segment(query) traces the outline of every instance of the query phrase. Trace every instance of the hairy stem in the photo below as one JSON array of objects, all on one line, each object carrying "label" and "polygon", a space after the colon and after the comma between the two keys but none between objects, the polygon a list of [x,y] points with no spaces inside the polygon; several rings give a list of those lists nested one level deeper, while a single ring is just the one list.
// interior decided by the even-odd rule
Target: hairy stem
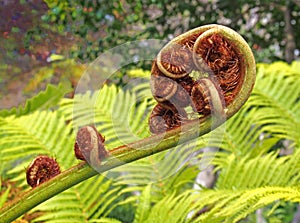
[{"label": "hairy stem", "polygon": [[200,129],[199,126],[199,121],[194,121],[184,125],[180,128],[177,128],[164,134],[155,135],[133,143],[116,148],[110,151],[110,155],[100,166],[96,167],[97,171],[84,162],[78,165],[74,166],[41,185],[26,192],[4,206],[0,211],[0,223],[10,222],[27,212],[39,204],[54,196],[83,181],[98,174],[114,168],[140,159],[174,147],[189,140],[193,139],[205,134],[220,125],[224,121],[223,118],[215,118],[214,120],[210,119],[200,124]]}]

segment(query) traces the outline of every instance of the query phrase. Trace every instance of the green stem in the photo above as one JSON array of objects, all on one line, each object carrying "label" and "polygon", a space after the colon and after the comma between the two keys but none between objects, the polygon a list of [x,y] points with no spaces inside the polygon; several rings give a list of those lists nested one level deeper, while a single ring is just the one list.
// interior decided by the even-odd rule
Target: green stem
[{"label": "green stem", "polygon": [[215,32],[223,35],[237,47],[244,66],[242,68],[243,76],[239,91],[235,97],[234,101],[228,105],[225,110],[222,106],[222,101],[216,89],[208,82],[206,83],[210,92],[213,110],[212,118],[199,122],[199,120],[192,121],[180,127],[167,132],[166,134],[155,135],[133,143],[116,148],[110,151],[110,156],[100,165],[96,167],[97,171],[85,163],[72,167],[50,180],[27,192],[17,198],[4,206],[0,211],[0,223],[6,223],[12,221],[41,203],[61,192],[97,174],[134,161],[171,148],[205,134],[218,126],[224,122],[225,118],[229,118],[236,113],[245,102],[249,96],[255,81],[255,61],[250,48],[242,37],[232,30],[226,27],[217,25],[210,25],[197,28],[177,37],[181,39],[200,32],[204,32],[203,39],[206,35],[210,35]]},{"label": "green stem", "polygon": [[223,119],[217,120],[213,120],[213,125],[211,119],[209,119],[199,125],[199,121],[194,121],[186,124],[179,128],[169,131],[165,135],[163,134],[155,135],[133,143],[116,148],[110,151],[110,156],[101,165],[97,167],[97,171],[84,162],[78,165],[74,166],[41,185],[26,192],[4,206],[0,211],[0,222],[5,223],[10,222],[27,212],[39,204],[77,184],[95,175],[125,164],[177,146],[177,145],[198,137],[205,134],[221,124],[224,120]]}]

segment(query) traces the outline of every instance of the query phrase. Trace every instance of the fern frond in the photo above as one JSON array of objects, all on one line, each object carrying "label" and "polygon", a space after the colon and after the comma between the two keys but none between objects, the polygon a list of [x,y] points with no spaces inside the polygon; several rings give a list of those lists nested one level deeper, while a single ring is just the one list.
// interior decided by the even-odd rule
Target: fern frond
[{"label": "fern frond", "polygon": [[177,223],[181,223],[186,222],[187,217],[190,212],[192,211],[191,206],[193,199],[188,193],[185,193],[176,197],[174,194],[169,195],[165,197],[151,208],[151,210],[148,210],[149,214],[148,218],[143,221],[143,222],[148,223],[162,223],[160,222],[169,223],[175,222]]},{"label": "fern frond", "polygon": [[75,158],[72,151],[74,141],[74,137],[71,133],[72,129],[70,125],[66,125],[65,120],[56,112],[48,112],[45,111],[41,112],[34,112],[34,113],[18,117],[11,116],[7,117],[0,117],[0,162],[2,165],[2,175],[5,169],[11,169],[8,173],[12,179],[18,180],[22,183],[25,183],[25,169],[34,156],[41,154],[43,154],[55,157],[63,170],[71,166],[71,164],[75,163]]},{"label": "fern frond", "polygon": [[233,223],[237,222],[241,220],[256,210],[266,206],[278,200],[294,202],[300,202],[300,187],[259,187],[259,188],[243,190],[214,190],[206,191],[202,193],[195,196],[196,202],[194,208],[200,210],[205,207],[207,207],[208,211],[202,214],[196,219],[190,222],[213,222],[217,223],[220,222]]},{"label": "fern frond", "polygon": [[139,202],[137,208],[135,212],[135,215],[133,223],[143,223],[148,217],[151,205],[151,184],[148,184],[144,189],[144,190],[139,198]]},{"label": "fern frond", "polygon": [[[265,109],[260,110],[260,115],[263,115],[263,112],[268,112],[274,124],[269,126],[269,128],[265,128],[265,131],[271,131],[279,134],[283,134],[285,138],[290,138],[295,141],[299,140],[300,117],[299,119],[300,112],[298,108],[300,103],[298,99],[300,95],[300,91],[299,87],[300,81],[300,70],[296,71],[285,63],[278,62],[267,66],[258,66],[258,78],[259,83],[255,88],[254,93],[261,99],[255,98],[256,106],[260,106]],[[265,121],[261,119],[261,126]]]},{"label": "fern frond", "polygon": [[189,165],[194,152],[198,150],[196,146],[191,149],[186,145],[182,145],[169,151],[158,154],[133,163],[128,164],[119,168],[114,169],[112,172],[120,174],[116,179],[115,185],[126,185],[135,188],[132,190],[142,192],[147,184],[152,184],[151,201],[153,202],[157,202],[167,195],[173,193],[177,194],[187,185],[192,183],[197,175],[199,170],[197,165]]},{"label": "fern frond", "polygon": [[118,196],[114,196],[120,191],[120,188],[112,186],[112,181],[108,180],[103,175],[99,175],[94,178],[92,178],[58,195],[36,207],[33,211],[40,211],[44,214],[34,220],[38,222],[44,221],[48,223],[55,222],[97,222],[97,219],[101,220],[101,218],[107,216],[112,210],[112,205],[118,198]]},{"label": "fern frond", "polygon": [[58,104],[58,103],[65,94],[71,91],[71,87],[60,84],[56,86],[49,84],[46,89],[33,97],[27,100],[25,106],[20,105],[19,107],[10,109],[1,110],[0,112],[0,116],[2,117],[6,117],[12,115],[19,116],[31,113],[38,110],[42,110],[47,109]]},{"label": "fern frond", "polygon": [[92,94],[90,92],[83,95],[76,95],[74,100],[72,99],[62,99],[60,111],[64,113],[67,120],[71,120],[74,126],[82,126],[93,123],[97,126],[97,128],[106,138],[106,144],[108,148],[113,148],[145,137],[149,135],[148,126],[148,116],[150,108],[146,100],[139,101],[134,94],[116,87],[115,85],[107,86],[105,84],[101,91],[97,91]]},{"label": "fern frond", "polygon": [[179,222],[200,223],[210,223],[212,222],[217,223],[221,222],[232,223],[238,222],[258,209],[274,203],[279,200],[283,201],[298,202],[300,201],[300,187],[259,187],[259,188],[240,190],[236,189],[228,190],[204,190],[200,192],[197,192],[193,190],[189,191],[177,196],[169,195],[164,198],[149,209],[149,216],[144,222],[158,223],[162,222],[167,223]]},{"label": "fern frond", "polygon": [[[220,170],[219,177],[216,186],[217,189],[230,189],[237,188],[241,189],[248,188],[253,188],[265,186],[295,186],[299,184],[300,178],[300,164],[300,151],[296,150],[294,154],[278,158],[278,154],[273,152],[260,157],[249,158],[249,157],[238,158],[233,154],[226,156],[223,155],[219,156],[221,153],[217,154],[215,159],[213,162]],[[221,162],[221,167],[219,166]]]}]

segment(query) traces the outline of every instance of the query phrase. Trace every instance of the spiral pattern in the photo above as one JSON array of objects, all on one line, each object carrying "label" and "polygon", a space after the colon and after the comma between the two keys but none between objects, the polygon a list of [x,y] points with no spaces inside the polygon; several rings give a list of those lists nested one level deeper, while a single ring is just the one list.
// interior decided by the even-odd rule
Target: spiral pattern
[{"label": "spiral pattern", "polygon": [[[255,62],[250,48],[243,38],[233,30],[224,26],[218,25],[208,25],[194,29],[175,38],[162,48],[153,62],[151,73],[151,89],[154,97],[160,105],[166,109],[171,105],[178,110],[183,110],[191,107],[194,113],[201,119],[209,117],[214,109],[214,101],[223,101],[223,111],[230,117],[234,112],[232,111],[239,108],[245,100],[240,99],[247,99],[253,87],[255,78]],[[161,128],[168,130],[180,126],[180,122],[184,122],[174,115],[174,124]],[[159,132],[153,131],[153,123],[151,119],[155,117],[157,122],[157,114],[151,116],[149,122],[151,133]],[[160,116],[165,120],[167,112]],[[215,91],[218,95],[212,95]],[[168,119],[172,118],[169,114]],[[184,120],[189,119],[185,116]],[[243,87],[243,93],[240,92]],[[195,114],[190,116],[194,118]]]}]

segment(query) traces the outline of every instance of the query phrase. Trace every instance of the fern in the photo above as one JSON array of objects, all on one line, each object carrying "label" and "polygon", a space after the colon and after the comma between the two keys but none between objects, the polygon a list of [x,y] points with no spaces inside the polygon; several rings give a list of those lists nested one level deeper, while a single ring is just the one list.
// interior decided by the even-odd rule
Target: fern
[{"label": "fern", "polygon": [[165,196],[171,193],[179,193],[186,185],[191,184],[194,180],[198,172],[198,167],[195,165],[189,165],[190,157],[193,153],[183,146],[183,148],[179,148],[166,152],[154,156],[148,157],[140,161],[134,163],[128,164],[119,168],[114,169],[112,172],[119,173],[119,177],[116,178],[116,185],[126,185],[130,187],[133,187],[133,191],[138,191],[142,192],[145,186],[151,184],[152,186],[152,190],[151,201],[156,202],[160,200]]},{"label": "fern", "polygon": [[167,196],[155,205],[151,210],[149,214],[149,217],[143,222],[152,223],[156,223],[163,222],[167,223],[176,222],[178,223],[185,222],[187,216],[191,211],[191,205],[192,201],[190,196],[189,198],[186,192],[182,195],[177,196],[171,195]]},{"label": "fern", "polygon": [[[299,174],[300,170],[299,161],[300,157],[299,140],[300,115],[299,88],[300,80],[299,63],[294,63],[290,66],[284,63],[258,64],[257,83],[250,98],[239,113],[225,123],[226,132],[221,128],[201,138],[185,144],[171,151],[165,152],[122,167],[108,173],[109,179],[99,176],[86,181],[60,194],[32,210],[31,214],[38,212],[43,213],[32,222],[120,222],[120,220],[109,218],[110,214],[123,205],[129,204],[135,207],[135,223],[142,222],[238,222],[258,209],[269,205],[275,210],[274,202],[300,202]],[[47,154],[56,158],[63,170],[77,163],[73,155],[74,134],[72,126],[78,127],[95,122],[97,128],[106,138],[106,145],[108,149],[148,136],[148,116],[155,102],[148,96],[150,89],[146,82],[141,82],[124,90],[112,85],[106,85],[99,91],[76,95],[74,99],[61,99],[58,110],[50,111],[46,109],[53,106],[61,96],[50,95],[31,101],[35,105],[10,113],[2,112],[0,119],[0,152],[1,174],[5,179],[9,178],[24,186],[25,178],[24,170],[32,158],[38,154]],[[199,158],[203,157],[201,150],[207,146],[221,149],[207,158],[215,167],[218,178],[214,189],[203,189],[199,191],[191,189],[199,170]],[[274,145],[285,138],[292,141],[293,154],[281,157]],[[7,199],[9,189],[0,195],[0,203]],[[53,96],[54,100],[49,105],[46,101]],[[126,198],[123,202],[119,198],[126,194]]]},{"label": "fern", "polygon": [[[245,208],[233,210],[241,213],[236,215],[228,210],[233,208],[229,205],[226,211],[231,214],[225,215],[225,210],[222,216],[218,218],[216,213],[221,210],[216,208],[200,217],[199,222],[235,222],[240,220],[257,209],[272,203],[278,199],[297,202],[297,198],[289,197],[276,192],[275,187],[281,186],[280,190],[285,191],[285,187],[298,185],[299,181],[299,152],[297,151],[291,156],[278,158],[278,153],[273,153],[267,154],[278,141],[286,138],[292,140],[298,144],[299,134],[299,100],[299,90],[296,86],[300,85],[299,71],[292,69],[285,64],[280,63],[276,63],[269,65],[258,65],[258,71],[257,84],[249,100],[239,113],[226,122],[226,132],[217,129],[213,134],[209,134],[203,137],[203,142],[208,142],[213,146],[221,147],[224,150],[217,153],[217,157],[212,162],[220,172],[215,191],[215,201],[205,195],[211,195],[212,192],[205,190],[201,192],[199,196],[204,196],[210,201],[217,204],[222,200],[221,195],[225,194],[223,200],[223,204],[233,204],[240,205],[243,200],[238,198],[245,192],[250,199],[246,201],[252,206],[257,202],[256,194],[255,190],[260,191],[264,191],[263,187],[268,187],[269,191],[265,193],[261,199],[261,206],[250,209]],[[140,179],[147,179],[152,172],[144,167],[133,170],[130,184],[140,183]],[[169,201],[164,204],[156,203],[157,207],[163,211],[152,215],[157,217],[165,211],[170,217],[170,213],[163,208],[171,203]],[[169,197],[173,190],[164,185],[168,193],[164,195]],[[283,93],[290,92],[290,88],[293,88],[293,97]],[[204,143],[200,142],[194,144],[200,149]],[[178,215],[173,222],[179,222],[182,217]],[[129,174],[118,181],[121,182],[130,176],[130,169]],[[289,72],[277,72],[283,70],[283,65]],[[184,201],[179,201],[183,207],[190,204],[185,204]],[[219,136],[218,131],[222,134],[225,133],[223,138]],[[199,203],[205,204],[204,198]],[[160,222],[156,221],[152,218],[152,222]],[[278,97],[277,91],[281,92]],[[226,194],[224,189],[229,190]],[[202,205],[200,210],[206,206]],[[135,171],[139,175],[134,175]],[[171,181],[170,177],[167,181]],[[155,191],[155,187],[151,190]],[[237,193],[241,190],[241,194]],[[145,166],[149,167],[146,163]]]},{"label": "fern", "polygon": [[[300,83],[299,72],[292,69],[284,63],[279,62],[269,65],[262,64],[258,66],[257,80],[253,91],[248,101],[235,116],[226,122],[226,130],[223,139],[216,134],[209,134],[206,136],[214,146],[219,147],[238,156],[242,156],[251,154],[254,156],[262,154],[262,148],[265,152],[280,139],[289,139],[299,145],[300,134],[298,130],[300,127],[300,115],[299,111],[300,103],[298,99],[300,96]],[[261,144],[261,143],[269,145],[261,148],[252,146]],[[259,139],[263,136],[265,141]],[[283,70],[288,72],[281,72]]]},{"label": "fern", "polygon": [[51,222],[55,223],[60,222],[97,222],[96,219],[100,220],[104,217],[104,221],[110,222],[105,217],[110,213],[115,206],[111,205],[119,198],[115,194],[119,192],[120,188],[112,186],[112,181],[106,179],[105,176],[100,175],[95,178],[90,179],[62,193],[40,205],[32,211],[42,211],[44,214],[33,221],[38,222]]},{"label": "fern", "polygon": [[65,115],[66,120],[71,120],[74,126],[82,126],[93,123],[97,126],[98,130],[106,137],[106,144],[108,148],[113,148],[140,139],[149,135],[149,132],[147,127],[148,119],[148,114],[150,109],[147,100],[138,101],[135,95],[128,91],[124,91],[114,85],[109,86],[105,85],[100,91],[97,91],[92,94],[88,92],[88,93],[81,95],[76,95],[74,99],[64,99],[61,103],[61,110]]},{"label": "fern", "polygon": [[[31,114],[18,117],[11,116],[2,118],[0,118],[0,135],[1,139],[0,144],[0,161],[3,165],[1,168],[2,174],[7,168],[11,169],[8,173],[11,179],[19,181],[24,185],[25,179],[24,169],[35,155],[43,154],[55,157],[60,164],[63,170],[69,167],[75,162],[74,156],[70,155],[70,149],[73,147],[74,139],[71,134],[72,130],[70,125],[66,125],[65,120],[56,112],[38,112],[38,111]],[[18,161],[18,165],[14,168],[16,159]]]},{"label": "fern", "polygon": [[219,161],[216,157],[217,162],[215,162],[218,168],[220,168],[220,172],[216,187],[216,188],[221,189],[230,189],[237,188],[241,189],[248,188],[253,188],[265,186],[298,186],[300,179],[300,173],[299,175],[300,167],[300,152],[298,149],[294,154],[278,158],[278,154],[273,152],[265,155],[261,157],[250,158],[246,157],[239,159],[232,154],[219,159],[226,159],[226,164],[222,163],[221,167],[218,165]]},{"label": "fern", "polygon": [[227,190],[207,191],[200,195],[195,196],[196,201],[195,205],[198,209],[198,210],[206,206],[209,207],[209,211],[199,216],[196,221],[191,222],[225,222],[232,223],[237,222],[256,210],[267,205],[279,200],[296,202],[300,202],[300,192],[299,187],[262,187],[260,188],[251,189],[245,190]]},{"label": "fern", "polygon": [[140,197],[138,206],[135,213],[135,217],[133,223],[143,223],[148,218],[149,212],[151,205],[151,184],[148,184],[145,188],[143,192]]},{"label": "fern", "polygon": [[212,222],[216,223],[220,222],[233,223],[238,222],[256,210],[269,204],[271,204],[278,200],[286,201],[299,202],[300,200],[300,187],[259,187],[254,189],[234,190],[225,190],[221,189],[217,190],[206,190],[196,194],[194,191],[187,191],[179,196],[169,195],[167,196],[149,209],[144,211],[148,211],[148,218],[137,222],[161,223],[159,222],[170,223],[191,222],[208,223]]}]

